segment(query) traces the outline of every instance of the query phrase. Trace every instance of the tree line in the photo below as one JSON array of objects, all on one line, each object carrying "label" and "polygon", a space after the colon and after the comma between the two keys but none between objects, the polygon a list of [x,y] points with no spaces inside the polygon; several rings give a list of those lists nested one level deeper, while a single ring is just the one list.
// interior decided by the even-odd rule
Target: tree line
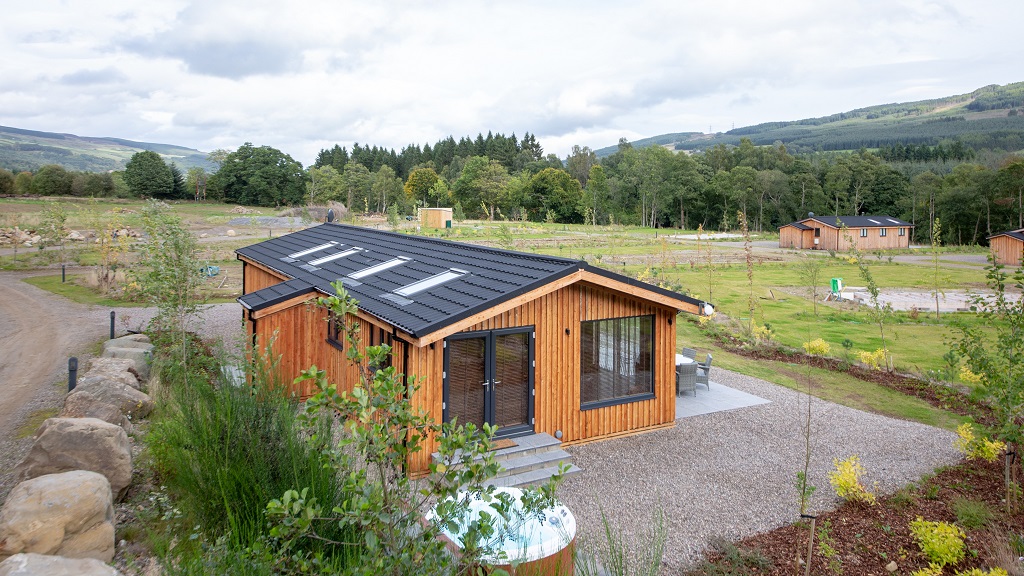
[{"label": "tree line", "polygon": [[745,137],[736,146],[718,145],[696,154],[676,153],[663,146],[636,148],[622,139],[614,153],[600,160],[590,148],[577,146],[563,159],[545,152],[532,134],[516,137],[490,133],[475,137],[447,138],[431,145],[405,147],[401,151],[357,144],[350,150],[339,145],[322,150],[308,169],[278,149],[246,143],[234,151],[217,150],[210,157],[220,167],[212,174],[195,167],[184,173],[152,151],[135,154],[123,172],[95,174],[69,172],[58,166],[45,166],[35,173],[0,171],[0,194],[127,196],[180,199],[197,197],[247,205],[280,206],[342,202],[352,211],[411,214],[420,206],[452,206],[459,217],[569,223],[618,224],[687,229],[729,230],[735,228],[737,213],[745,213],[752,231],[773,231],[812,212],[821,215],[875,214],[899,217],[916,224],[915,241],[928,241],[931,222],[939,217],[945,244],[980,244],[993,232],[1024,227],[1024,157],[987,152],[978,163],[973,150],[962,145],[927,147],[902,144],[875,152],[793,154],[782,144],[759,146]]}]

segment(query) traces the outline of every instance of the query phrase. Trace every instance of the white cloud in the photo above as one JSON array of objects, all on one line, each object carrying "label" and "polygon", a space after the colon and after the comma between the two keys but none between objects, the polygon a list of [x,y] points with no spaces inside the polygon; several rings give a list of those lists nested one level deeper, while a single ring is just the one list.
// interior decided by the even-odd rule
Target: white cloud
[{"label": "white cloud", "polygon": [[619,137],[634,139],[667,132],[721,130],[754,123],[818,116],[879,103],[945,96],[989,84],[1021,81],[1016,64],[1024,54],[1014,25],[1024,16],[1024,4],[983,0],[963,11],[953,2],[914,0],[834,3],[805,0],[772,3],[732,0],[699,4],[652,0],[633,2],[383,2],[248,2],[165,0],[141,3],[116,0],[93,4],[40,0],[9,10],[0,24],[0,124],[32,129],[159,141],[201,148],[235,147],[246,141],[278,147],[307,165],[322,147],[356,142],[397,148],[483,132],[535,133],[547,151],[565,155],[574,143],[597,148],[615,144]]}]

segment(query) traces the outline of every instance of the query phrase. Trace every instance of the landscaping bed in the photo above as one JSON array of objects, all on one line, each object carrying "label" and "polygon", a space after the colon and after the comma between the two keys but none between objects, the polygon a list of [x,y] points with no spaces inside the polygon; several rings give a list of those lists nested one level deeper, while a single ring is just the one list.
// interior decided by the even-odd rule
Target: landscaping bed
[{"label": "landscaping bed", "polygon": [[[819,514],[816,519],[815,549],[811,561],[810,574],[877,575],[887,574],[894,567],[896,574],[906,574],[928,567],[928,561],[910,534],[909,523],[919,518],[930,521],[953,522],[965,530],[966,558],[953,566],[947,566],[944,573],[953,574],[973,568],[1003,567],[1012,575],[1024,573],[1024,567],[1018,559],[1024,551],[1024,513],[1005,513],[1002,459],[992,463],[976,460],[939,470],[936,474],[886,497],[881,497],[875,506],[846,502],[835,511]],[[807,565],[796,566],[796,557],[806,558],[810,525],[805,521],[746,538],[735,544],[724,544],[691,574],[724,574],[803,575]]]}]

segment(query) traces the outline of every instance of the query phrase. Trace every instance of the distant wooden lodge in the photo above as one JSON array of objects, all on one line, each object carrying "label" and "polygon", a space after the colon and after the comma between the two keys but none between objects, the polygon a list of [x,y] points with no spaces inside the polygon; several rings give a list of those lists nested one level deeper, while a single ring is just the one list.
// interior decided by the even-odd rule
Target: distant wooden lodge
[{"label": "distant wooden lodge", "polygon": [[1000,232],[988,237],[990,244],[990,249],[996,264],[1011,266],[1021,266],[1024,255],[1024,227],[1022,229]]},{"label": "distant wooden lodge", "polygon": [[[438,420],[498,424],[498,436],[515,436],[546,432],[569,444],[673,426],[675,418],[675,386],[676,316],[679,310],[698,315],[704,308],[704,302],[577,261],[330,223],[271,239],[236,251],[243,264],[243,295],[240,299],[250,337],[261,347],[270,343],[288,380],[314,363],[343,391],[357,384],[358,373],[346,360],[341,339],[324,309],[313,304],[317,296],[335,293],[330,283],[339,279],[359,305],[358,320],[364,345],[387,343],[393,347],[392,364],[400,373],[420,378],[420,387],[409,400]],[[409,457],[411,473],[425,473],[434,444],[431,438],[424,450]],[[312,394],[311,388],[293,388],[300,397]]]},{"label": "distant wooden lodge", "polygon": [[453,219],[453,208],[420,208],[420,220],[422,228],[451,228]]},{"label": "distant wooden lodge", "polygon": [[[907,222],[886,216],[809,216],[809,217],[780,227],[780,248],[845,251],[851,250],[853,246],[861,250],[879,250],[909,248],[913,225]],[[843,224],[848,228],[854,244],[851,244],[841,231]]]}]

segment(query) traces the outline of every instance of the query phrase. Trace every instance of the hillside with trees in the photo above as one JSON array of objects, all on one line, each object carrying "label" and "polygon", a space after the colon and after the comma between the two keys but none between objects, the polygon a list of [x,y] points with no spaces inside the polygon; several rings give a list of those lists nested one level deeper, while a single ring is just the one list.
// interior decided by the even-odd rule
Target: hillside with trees
[{"label": "hillside with trees", "polygon": [[[619,224],[663,228],[733,230],[742,212],[753,231],[774,233],[780,226],[813,212],[822,215],[877,214],[899,217],[915,224],[914,241],[928,242],[933,221],[940,218],[943,244],[984,244],[991,233],[1024,227],[1024,156],[993,145],[1017,142],[1023,132],[960,132],[962,138],[913,141],[909,123],[898,130],[884,127],[894,118],[903,118],[948,136],[951,127],[1018,122],[1021,118],[990,106],[1018,105],[1023,86],[989,87],[964,96],[915,103],[880,106],[808,121],[763,124],[734,131],[736,144],[720,143],[697,150],[677,151],[663,140],[646,146],[621,140],[613,152],[602,156],[585,146],[574,146],[565,159],[546,152],[533,134],[487,133],[409,145],[399,150],[365,144],[323,148],[308,169],[278,149],[246,143],[235,151],[218,150],[206,157],[210,170],[194,166],[185,170],[151,149],[134,153],[121,171],[99,173],[69,170],[60,164],[47,164],[33,171],[0,170],[0,195],[107,196],[183,199],[202,198],[242,204],[276,207],[339,202],[355,213],[414,214],[417,206],[453,207],[456,219],[539,221],[579,224]],[[861,145],[854,151],[799,151],[782,142],[761,143],[781,133],[860,123],[863,130],[833,137]],[[851,140],[853,134],[869,134],[872,129],[895,139],[868,150],[866,140]]]},{"label": "hillside with trees", "polygon": [[[748,138],[756,145],[785,144],[791,153],[852,150],[912,145],[934,146],[951,141],[958,141],[974,149],[998,149],[1010,151],[1024,149],[1024,81],[1003,86],[989,85],[969,93],[936,99],[872,106],[822,117],[791,121],[763,123],[714,134],[690,133],[667,134],[635,141],[636,148],[651,145],[669,146],[677,150],[700,151],[719,145],[738,146],[741,138]],[[616,152],[615,147],[606,147],[595,151],[600,158]]]}]

